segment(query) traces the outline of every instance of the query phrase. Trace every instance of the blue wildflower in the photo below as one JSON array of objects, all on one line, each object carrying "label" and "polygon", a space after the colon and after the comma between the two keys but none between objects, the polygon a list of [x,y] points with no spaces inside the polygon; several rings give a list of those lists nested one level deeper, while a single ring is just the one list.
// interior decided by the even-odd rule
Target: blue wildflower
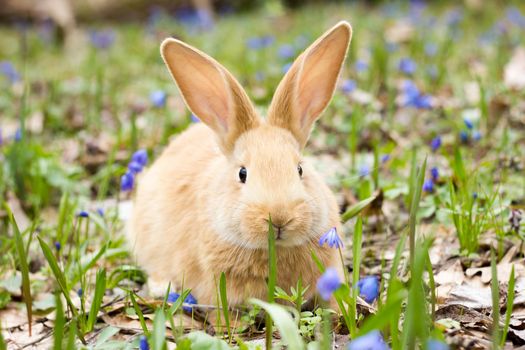
[{"label": "blue wildflower", "polygon": [[285,45],[281,45],[278,50],[278,56],[283,59],[288,59],[294,57],[295,53],[295,50],[293,46],[288,44],[283,44]]},{"label": "blue wildflower", "polygon": [[131,158],[131,162],[135,162],[139,164],[143,167],[146,165],[147,165],[148,159],[148,155],[146,150],[145,149],[142,149],[138,150],[133,154]]},{"label": "blue wildflower", "polygon": [[86,211],[82,210],[77,213],[77,217],[87,218],[89,217],[89,213]]},{"label": "blue wildflower", "polygon": [[283,74],[287,73],[290,68],[291,68],[292,64],[293,63],[288,63],[284,65],[283,64],[282,70],[282,72]]},{"label": "blue wildflower", "polygon": [[508,8],[507,8],[505,12],[506,14],[506,18],[513,24],[522,28],[525,28],[525,17],[517,7],[513,6]]},{"label": "blue wildflower", "polygon": [[476,192],[475,191],[472,195],[473,199],[477,199],[478,197],[478,193]]},{"label": "blue wildflower", "polygon": [[438,46],[434,43],[426,43],[424,47],[424,51],[425,53],[428,57],[432,57],[436,55],[438,51]]},{"label": "blue wildflower", "polygon": [[456,26],[460,23],[463,18],[463,14],[461,10],[457,8],[455,8],[448,12],[446,16],[446,21],[447,25],[452,26],[452,27]]},{"label": "blue wildflower", "polygon": [[410,75],[414,74],[417,66],[416,64],[412,59],[408,58],[402,58],[399,62],[399,63],[398,67],[401,72],[405,74]]},{"label": "blue wildflower", "polygon": [[382,156],[381,159],[381,163],[385,163],[390,160],[391,157],[390,154],[386,154]]},{"label": "blue wildflower", "polygon": [[473,125],[472,121],[468,118],[464,118],[463,120],[465,125],[469,130],[473,129]]},{"label": "blue wildflower", "polygon": [[469,138],[469,136],[467,132],[468,131],[462,130],[460,133],[460,139],[462,143],[467,143]]},{"label": "blue wildflower", "polygon": [[431,193],[434,191],[434,183],[432,179],[426,179],[424,183],[422,188],[424,192]]},{"label": "blue wildflower", "polygon": [[147,338],[145,335],[142,335],[139,340],[139,349],[142,350],[150,350]]},{"label": "blue wildflower", "polygon": [[432,96],[428,95],[421,94],[421,93],[415,83],[411,80],[404,80],[402,84],[402,94],[404,102],[404,105],[421,109],[430,109],[432,106]]},{"label": "blue wildflower", "polygon": [[432,167],[430,170],[431,176],[434,181],[437,181],[439,177],[439,171],[437,167]]},{"label": "blue wildflower", "polygon": [[370,168],[368,164],[362,164],[359,168],[359,176],[361,177],[365,177],[369,175],[370,173]]},{"label": "blue wildflower", "polygon": [[368,63],[362,60],[357,60],[355,64],[355,70],[358,72],[362,72],[367,70],[369,66]]},{"label": "blue wildflower", "polygon": [[358,288],[359,294],[367,303],[371,303],[378,298],[379,294],[379,280],[377,276],[368,276],[359,280],[356,287]]},{"label": "blue wildflower", "polygon": [[121,182],[120,187],[121,185],[121,191],[127,192],[132,190],[134,185],[134,174],[128,171],[121,177]]},{"label": "blue wildflower", "polygon": [[355,80],[349,79],[344,79],[341,85],[341,89],[344,93],[348,94],[352,92],[356,89],[357,84],[356,84]]},{"label": "blue wildflower", "polygon": [[84,296],[83,295],[83,289],[81,288],[80,287],[77,291],[77,295],[80,297]]},{"label": "blue wildflower", "polygon": [[98,209],[97,207],[97,211],[96,209],[98,215],[102,217],[103,217],[105,213],[103,208],[99,207]]},{"label": "blue wildflower", "polygon": [[23,136],[22,130],[19,128],[15,130],[14,138],[15,142],[20,142],[22,140]]},{"label": "blue wildflower", "polygon": [[437,151],[441,146],[442,145],[442,141],[440,136],[435,136],[431,141],[430,145],[433,152]]},{"label": "blue wildflower", "polygon": [[136,174],[142,171],[143,170],[143,166],[137,162],[133,161],[128,164],[128,170],[134,174]]},{"label": "blue wildflower", "polygon": [[448,345],[445,343],[439,340],[433,339],[429,339],[426,343],[426,349],[429,350],[448,350],[450,349]]},{"label": "blue wildflower", "polygon": [[432,97],[429,95],[423,95],[421,94],[412,102],[414,107],[421,109],[431,109],[432,105]]},{"label": "blue wildflower", "polygon": [[338,250],[338,248],[343,247],[343,243],[341,239],[338,235],[336,227],[332,227],[330,230],[323,234],[319,240],[319,244],[321,247],[326,243],[327,243],[329,247],[333,248],[335,246]]},{"label": "blue wildflower", "polygon": [[157,90],[150,93],[150,100],[153,106],[157,108],[161,108],[165,107],[167,99],[167,95],[164,91],[160,90]]},{"label": "blue wildflower", "polygon": [[474,132],[473,130],[472,137],[474,141],[478,141],[480,140],[482,136],[480,131],[479,130],[475,130]]},{"label": "blue wildflower", "polygon": [[[197,304],[197,301],[195,297],[190,293],[189,293],[185,299],[183,304],[193,305]],[[173,292],[168,294],[168,296],[167,301],[171,303],[175,302],[179,299],[180,295],[179,293]],[[183,306],[183,310],[187,312],[192,312],[192,307],[190,306]]]},{"label": "blue wildflower", "polygon": [[91,30],[89,33],[90,42],[94,48],[103,50],[108,49],[112,46],[115,40],[115,36],[116,36],[114,31],[110,29],[106,30]]},{"label": "blue wildflower", "polygon": [[381,334],[378,330],[374,330],[370,332],[351,341],[348,345],[348,350],[388,350],[390,349],[384,340]]},{"label": "blue wildflower", "polygon": [[265,48],[270,46],[274,43],[275,39],[273,36],[271,36],[267,35],[267,36],[249,38],[246,42],[246,44],[248,48],[256,50]]},{"label": "blue wildflower", "polygon": [[337,290],[341,284],[340,278],[338,273],[336,269],[332,267],[328,267],[325,271],[317,281],[317,290],[320,294],[321,298],[328,302],[333,292]]},{"label": "blue wildflower", "polygon": [[61,243],[57,241],[54,243],[55,248],[57,251],[57,252],[61,250]]},{"label": "blue wildflower", "polygon": [[19,74],[12,63],[8,61],[0,61],[0,73],[6,77],[8,79],[10,83],[14,83],[19,81],[20,80],[20,76]]},{"label": "blue wildflower", "polygon": [[192,113],[190,117],[191,122],[196,123],[200,122],[200,120]]}]

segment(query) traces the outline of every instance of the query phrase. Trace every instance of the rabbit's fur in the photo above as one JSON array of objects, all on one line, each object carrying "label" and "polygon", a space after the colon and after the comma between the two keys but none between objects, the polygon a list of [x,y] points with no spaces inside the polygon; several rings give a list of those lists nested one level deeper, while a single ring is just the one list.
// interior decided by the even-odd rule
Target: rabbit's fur
[{"label": "rabbit's fur", "polygon": [[[318,246],[321,234],[340,224],[337,202],[330,190],[310,164],[301,158],[301,152],[308,138],[312,126],[330,101],[351,39],[351,26],[342,21],[312,44],[294,63],[277,89],[266,120],[259,117],[243,89],[226,69],[209,56],[176,39],[166,39],[162,44],[161,53],[187,105],[202,122],[194,125],[176,137],[139,181],[129,232],[129,240],[139,264],[145,268],[152,283],[165,289],[170,281],[174,291],[189,287],[200,304],[216,305],[218,275],[226,273],[228,301],[233,305],[242,303],[249,297],[266,299],[268,220],[270,215],[277,235],[276,241],[278,285],[288,291],[301,277],[304,285],[310,285],[307,297],[312,296],[320,273],[311,256],[313,250],[326,266],[341,266],[336,249]],[[239,180],[239,169],[245,167],[247,174],[245,184]],[[298,170],[299,165],[302,169],[302,177]]]}]

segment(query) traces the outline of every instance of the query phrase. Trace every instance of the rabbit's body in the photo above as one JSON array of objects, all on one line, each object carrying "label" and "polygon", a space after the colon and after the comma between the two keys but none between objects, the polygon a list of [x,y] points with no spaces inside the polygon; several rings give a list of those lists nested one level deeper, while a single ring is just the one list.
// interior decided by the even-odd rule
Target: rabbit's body
[{"label": "rabbit's body", "polygon": [[[133,245],[139,264],[145,267],[154,285],[162,288],[157,292],[162,293],[170,280],[175,288],[190,288],[201,304],[212,304],[216,302],[216,279],[224,271],[227,277],[229,302],[239,304],[248,297],[265,298],[267,293],[268,252],[265,247],[243,248],[241,237],[237,243],[229,241],[230,232],[218,232],[215,224],[218,219],[228,221],[229,217],[220,218],[220,212],[228,211],[230,192],[224,192],[224,181],[220,174],[230,167],[228,160],[220,151],[212,131],[203,124],[196,124],[176,137],[141,179],[136,196],[130,241]],[[295,285],[301,275],[304,285],[311,285],[308,296],[312,295],[319,271],[313,262],[309,251],[313,250],[326,266],[339,266],[337,251],[327,247],[320,247],[318,242],[321,235],[332,227],[339,225],[337,205],[329,189],[309,166],[303,163],[304,172],[309,174],[304,180],[306,186],[311,188],[313,206],[324,203],[319,209],[327,220],[314,224],[304,243],[296,246],[286,247],[277,241],[278,285],[286,290]],[[262,124],[260,133],[277,133],[276,139],[287,136],[278,128]],[[273,154],[282,152],[283,142],[261,146]],[[267,242],[267,236],[262,234],[261,243]],[[278,198],[269,200],[270,204],[278,202]],[[260,225],[267,227],[267,223],[263,221]],[[254,135],[255,143],[260,138]],[[273,165],[269,162],[262,167]],[[290,134],[289,141],[294,142]]]},{"label": "rabbit's body", "polygon": [[139,263],[146,269],[153,285],[162,289],[153,291],[162,294],[170,281],[174,289],[190,288],[200,304],[216,304],[218,277],[223,271],[226,275],[229,303],[238,304],[250,297],[265,298],[267,291],[266,280],[268,276],[268,226],[270,217],[275,230],[277,261],[277,285],[289,291],[301,277],[304,285],[310,285],[307,297],[313,295],[320,272],[311,256],[313,250],[325,266],[341,267],[336,249],[319,246],[319,237],[332,227],[339,227],[338,207],[334,197],[322,179],[308,163],[301,158],[301,152],[307,141],[311,127],[330,101],[344,60],[351,35],[350,26],[343,21],[316,41],[296,60],[278,87],[265,119],[259,117],[245,92],[229,72],[209,56],[178,40],[168,38],[161,46],[162,55],[188,106],[203,123],[192,126],[176,138],[139,181],[129,233],[129,240]]}]

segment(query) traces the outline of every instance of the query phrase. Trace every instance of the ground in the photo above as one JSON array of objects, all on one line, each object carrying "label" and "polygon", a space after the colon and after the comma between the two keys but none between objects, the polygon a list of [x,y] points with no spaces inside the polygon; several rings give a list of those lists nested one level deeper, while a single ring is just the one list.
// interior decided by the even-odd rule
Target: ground
[{"label": "ground", "polygon": [[[164,334],[169,347],[198,347],[228,338],[220,329],[201,322],[205,307],[195,306],[193,312],[183,311],[179,302],[156,300],[146,293],[146,277],[127,250],[124,232],[132,204],[133,186],[124,176],[135,151],[146,150],[151,165],[171,138],[195,121],[181,99],[159,55],[159,43],[167,36],[178,37],[216,58],[237,77],[263,115],[274,90],[291,61],[322,32],[342,19],[352,23],[353,37],[337,91],[312,134],[305,151],[337,196],[344,218],[342,254],[352,282],[376,275],[379,293],[371,292],[370,302],[358,299],[346,283],[335,293],[349,316],[357,302],[357,326],[343,316],[333,316],[330,323],[321,308],[301,314],[300,333],[288,314],[268,308],[275,322],[274,345],[285,343],[292,349],[306,343],[326,349],[326,334],[333,330],[332,347],[342,348],[353,339],[376,329],[392,349],[423,347],[434,349],[428,339],[443,341],[456,349],[517,348],[525,346],[525,270],[523,248],[525,232],[521,219],[525,205],[525,22],[523,3],[505,5],[468,0],[464,3],[316,4],[290,11],[273,2],[250,13],[220,13],[213,23],[185,12],[175,17],[156,8],[145,22],[82,23],[61,45],[48,23],[0,26],[0,195],[4,204],[0,210],[0,342],[10,348],[94,348],[137,348],[144,333],[151,348],[162,349]],[[234,327],[233,345],[264,348],[264,329],[255,316],[258,310],[242,313],[242,326]],[[366,300],[370,294],[361,283],[358,292]],[[297,300],[278,291],[278,297]],[[323,318],[332,328],[321,327]]]}]

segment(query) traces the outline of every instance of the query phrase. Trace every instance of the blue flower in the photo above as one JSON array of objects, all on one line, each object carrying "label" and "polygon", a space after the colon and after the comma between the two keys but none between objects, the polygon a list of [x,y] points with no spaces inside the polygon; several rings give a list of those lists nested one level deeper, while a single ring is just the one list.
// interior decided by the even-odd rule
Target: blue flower
[{"label": "blue flower", "polygon": [[165,92],[161,90],[157,90],[150,93],[150,100],[153,106],[157,108],[161,108],[165,107],[167,98],[167,96]]},{"label": "blue flower", "polygon": [[98,209],[96,210],[99,216],[103,217],[105,213],[103,208],[99,207],[100,208],[96,208]]},{"label": "blue flower", "polygon": [[57,241],[54,243],[55,248],[57,251],[57,252],[61,250],[61,243]]},{"label": "blue flower", "polygon": [[435,136],[431,141],[430,145],[433,152],[437,151],[441,146],[442,145],[442,141],[440,136]]},{"label": "blue flower", "polygon": [[[190,293],[189,293],[185,299],[183,304],[193,305],[197,304],[197,301],[195,297]],[[179,293],[173,292],[168,294],[168,296],[167,301],[171,303],[175,302],[179,299],[180,295]],[[187,312],[192,312],[192,307],[190,306],[183,306],[183,310]]]},{"label": "blue flower", "polygon": [[377,276],[368,276],[358,281],[357,285],[358,291],[359,289],[359,294],[367,303],[371,303],[378,298],[380,285],[379,284],[379,280]]},{"label": "blue flower", "polygon": [[506,14],[506,18],[513,24],[522,28],[525,28],[525,17],[517,7],[513,6],[508,8],[507,8],[505,12]]},{"label": "blue flower", "polygon": [[134,174],[128,171],[121,177],[121,191],[127,192],[132,190],[134,185]]},{"label": "blue flower", "polygon": [[287,73],[290,68],[291,68],[292,64],[293,63],[288,63],[284,65],[283,64],[282,70],[282,72],[283,74]]},{"label": "blue flower", "polygon": [[12,63],[8,61],[0,61],[0,73],[6,77],[8,79],[10,83],[14,83],[19,81],[20,80],[20,76],[19,74]]},{"label": "blue flower", "polygon": [[142,335],[139,340],[139,349],[142,350],[147,350],[151,349],[149,347],[148,341],[146,336]]},{"label": "blue flower", "polygon": [[437,167],[432,167],[430,170],[431,176],[434,181],[437,181],[439,177],[439,171]]},{"label": "blue flower", "polygon": [[341,283],[337,270],[332,267],[328,267],[325,271],[317,281],[317,290],[320,294],[321,298],[328,302],[333,292],[338,289]]},{"label": "blue flower", "polygon": [[15,130],[14,138],[15,142],[20,142],[22,140],[23,136],[22,130],[19,128]]},{"label": "blue flower", "polygon": [[176,18],[185,26],[190,30],[195,29],[200,29],[207,30],[211,29],[214,25],[214,21],[209,11],[198,9],[196,10],[190,7],[183,7],[176,11]]},{"label": "blue flower", "polygon": [[428,350],[448,350],[450,349],[448,345],[445,343],[439,340],[433,339],[429,339],[428,341],[427,339],[426,348]]},{"label": "blue flower", "polygon": [[357,60],[355,64],[355,70],[358,72],[362,72],[367,70],[369,66],[368,63],[362,60]]},{"label": "blue flower", "polygon": [[399,62],[399,63],[398,67],[401,72],[405,74],[410,75],[414,74],[417,66],[416,64],[412,59],[408,58],[402,58]]},{"label": "blue flower", "polygon": [[463,18],[463,14],[461,10],[457,8],[456,8],[449,11],[446,16],[446,24],[453,27],[458,25]]},{"label": "blue flower", "polygon": [[464,118],[463,120],[465,125],[469,130],[473,129],[473,125],[472,121],[468,118]]},{"label": "blue flower", "polygon": [[438,46],[434,43],[426,43],[424,47],[425,54],[430,57],[432,57],[436,55],[438,50]]},{"label": "blue flower", "polygon": [[272,36],[267,35],[267,36],[249,38],[246,42],[246,44],[248,48],[256,50],[261,49],[268,47],[273,44],[274,40],[276,39]]},{"label": "blue flower", "polygon": [[480,131],[479,130],[475,130],[474,132],[473,130],[472,137],[474,141],[478,141],[480,140],[482,136]]},{"label": "blue flower", "polygon": [[338,249],[338,248],[343,247],[343,243],[341,239],[338,235],[336,227],[332,227],[330,230],[323,234],[319,240],[319,245],[322,247],[326,242],[330,248],[334,247]]},{"label": "blue flower", "polygon": [[146,150],[145,149],[142,149],[138,150],[133,154],[131,158],[131,162],[135,162],[139,164],[143,167],[148,164],[148,155]]},{"label": "blue flower", "polygon": [[370,173],[370,166],[369,168],[368,164],[362,164],[359,169],[359,176],[361,177],[365,177],[369,175]]},{"label": "blue flower", "polygon": [[81,288],[80,287],[77,291],[77,295],[80,297],[84,296],[83,295],[83,289]]},{"label": "blue flower", "polygon": [[370,332],[351,341],[348,345],[348,350],[388,350],[390,349],[384,340],[381,334],[378,330],[374,330]]},{"label": "blue flower", "polygon": [[278,56],[283,59],[287,59],[295,56],[295,50],[293,46],[288,44],[283,44],[285,45],[281,45],[278,50]]},{"label": "blue flower", "polygon": [[191,122],[196,123],[200,122],[200,120],[192,113],[190,117]]},{"label": "blue flower", "polygon": [[434,191],[434,183],[432,179],[426,179],[424,183],[422,188],[424,192],[431,193]]},{"label": "blue flower", "polygon": [[81,210],[83,211],[79,211],[77,214],[77,217],[87,218],[89,217],[89,213],[87,211]]},{"label": "blue flower", "polygon": [[133,161],[128,164],[128,170],[134,174],[136,174],[142,171],[143,170],[143,166],[137,162]]},{"label": "blue flower", "polygon": [[462,130],[460,133],[460,139],[462,143],[467,143],[469,138],[469,136],[467,132],[468,131]]},{"label": "blue flower", "polygon": [[422,95],[418,88],[412,80],[404,80],[401,87],[402,89],[402,96],[404,101],[404,105],[408,107],[413,107],[421,109],[430,109],[432,106],[431,102],[432,98],[430,95]]},{"label": "blue flower", "polygon": [[390,160],[391,157],[390,154],[384,154],[381,158],[381,163],[385,163]]},{"label": "blue flower", "polygon": [[341,85],[341,89],[344,93],[348,94],[354,91],[355,90],[357,85],[355,81],[350,79],[344,79]]},{"label": "blue flower", "polygon": [[91,30],[89,34],[90,41],[93,47],[97,49],[101,49],[104,50],[110,48],[113,44],[115,40],[115,32],[109,29],[107,30]]}]

